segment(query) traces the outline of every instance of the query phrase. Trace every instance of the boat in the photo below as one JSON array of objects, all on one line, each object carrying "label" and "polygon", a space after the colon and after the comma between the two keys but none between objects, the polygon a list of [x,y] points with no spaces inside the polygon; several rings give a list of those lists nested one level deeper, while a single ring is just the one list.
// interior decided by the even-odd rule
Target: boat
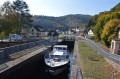
[{"label": "boat", "polygon": [[57,75],[61,73],[66,69],[69,67],[70,60],[69,57],[69,53],[67,49],[67,45],[56,45],[54,46],[53,47],[53,48],[52,52],[51,52],[45,56],[45,60],[46,70],[52,75]]}]

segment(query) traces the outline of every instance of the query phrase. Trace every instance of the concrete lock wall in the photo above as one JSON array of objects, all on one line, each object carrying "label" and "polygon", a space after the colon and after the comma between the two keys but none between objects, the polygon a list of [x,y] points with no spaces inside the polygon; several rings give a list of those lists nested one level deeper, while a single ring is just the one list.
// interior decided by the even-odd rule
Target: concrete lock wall
[{"label": "concrete lock wall", "polygon": [[2,49],[0,52],[0,63],[3,59],[4,61],[4,51]]},{"label": "concrete lock wall", "polygon": [[44,54],[45,55],[50,49],[51,48],[47,48],[47,49],[35,55],[34,55],[31,57],[20,63],[14,66],[7,70],[2,73],[0,73],[0,79],[5,78],[3,77],[10,75],[8,74],[14,73],[14,71],[18,70],[23,67],[25,66],[23,65],[27,65],[31,62],[34,62],[38,60],[38,58],[39,60],[41,56],[42,58]]},{"label": "concrete lock wall", "polygon": [[[0,48],[0,53],[1,51],[0,58],[4,57],[2,58],[8,58],[10,56],[8,55],[14,54],[21,51],[31,48],[37,46],[38,46],[42,43],[39,41],[34,41],[36,42],[32,42],[18,45],[7,47],[4,48]],[[3,55],[4,55],[4,56],[3,57]]]}]

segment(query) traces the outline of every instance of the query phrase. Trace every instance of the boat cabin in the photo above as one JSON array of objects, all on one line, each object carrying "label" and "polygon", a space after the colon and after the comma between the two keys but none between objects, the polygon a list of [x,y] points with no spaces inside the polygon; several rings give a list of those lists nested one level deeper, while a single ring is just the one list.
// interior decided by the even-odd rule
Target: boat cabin
[{"label": "boat cabin", "polygon": [[67,45],[56,45],[53,47],[53,51],[59,51],[60,50],[67,51]]}]

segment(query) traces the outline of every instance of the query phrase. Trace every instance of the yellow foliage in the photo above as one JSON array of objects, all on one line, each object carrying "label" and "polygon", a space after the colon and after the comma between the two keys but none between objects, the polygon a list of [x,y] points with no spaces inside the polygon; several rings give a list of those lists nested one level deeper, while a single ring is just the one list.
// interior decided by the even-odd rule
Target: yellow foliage
[{"label": "yellow foliage", "polygon": [[5,36],[5,32],[1,32],[1,36]]},{"label": "yellow foliage", "polygon": [[111,19],[111,20],[107,22],[103,28],[102,34],[101,35],[101,39],[105,42],[110,42],[112,38],[116,37],[117,35],[117,31],[116,33],[115,29],[120,23],[120,19]]}]

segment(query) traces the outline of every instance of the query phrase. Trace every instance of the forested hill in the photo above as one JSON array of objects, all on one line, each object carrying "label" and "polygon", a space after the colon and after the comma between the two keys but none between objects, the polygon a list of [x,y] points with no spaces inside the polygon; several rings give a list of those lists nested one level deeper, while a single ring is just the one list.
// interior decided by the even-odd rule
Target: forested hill
[{"label": "forested hill", "polygon": [[69,15],[58,17],[43,16],[39,15],[35,15],[33,16],[34,22],[33,22],[36,26],[36,24],[41,26],[45,29],[51,30],[52,29],[67,30],[70,28],[80,27],[81,26],[82,28],[83,24],[86,24],[91,16],[89,15],[75,14],[77,15]]},{"label": "forested hill", "polygon": [[109,11],[112,12],[120,11],[120,3],[118,4]]},{"label": "forested hill", "polygon": [[120,3],[119,3],[114,7],[110,9],[112,10],[108,11],[101,12],[97,15],[95,15],[90,18],[88,22],[85,26],[87,26],[85,27],[89,29],[93,29],[93,30],[95,37],[96,40],[101,42],[107,46],[109,47],[111,44],[111,39],[114,39],[118,37],[118,33],[117,30],[114,29],[120,24]]}]

